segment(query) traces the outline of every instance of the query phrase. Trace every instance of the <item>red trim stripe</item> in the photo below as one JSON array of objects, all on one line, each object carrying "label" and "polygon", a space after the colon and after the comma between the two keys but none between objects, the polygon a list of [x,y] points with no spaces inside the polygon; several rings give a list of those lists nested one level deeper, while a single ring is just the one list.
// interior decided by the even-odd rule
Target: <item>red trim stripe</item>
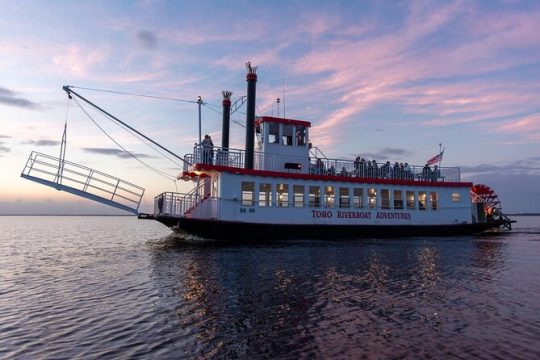
[{"label": "red trim stripe", "polygon": [[257,118],[255,124],[258,125],[264,122],[279,123],[295,125],[302,125],[306,127],[310,127],[311,123],[306,121],[296,120],[291,119],[279,118],[268,116],[262,116]]},{"label": "red trim stripe", "polygon": [[[330,181],[348,183],[379,184],[394,185],[424,186],[435,187],[464,187],[469,188],[473,186],[473,182],[442,182],[420,181],[403,180],[383,179],[363,178],[325,175],[303,174],[260,170],[237,168],[224,166],[196,163],[198,164],[194,164],[194,170],[199,171],[211,171],[224,172],[242,175],[248,175],[265,177],[309,180],[322,181]],[[189,174],[189,172],[184,172],[184,175]]]}]

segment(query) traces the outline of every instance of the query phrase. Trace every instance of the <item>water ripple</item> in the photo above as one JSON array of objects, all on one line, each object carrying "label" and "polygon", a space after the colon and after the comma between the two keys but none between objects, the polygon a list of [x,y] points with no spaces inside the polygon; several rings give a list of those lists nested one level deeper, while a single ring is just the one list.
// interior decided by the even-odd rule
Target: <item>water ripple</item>
[{"label": "water ripple", "polygon": [[2,229],[0,243],[0,357],[20,359],[195,358],[355,358],[424,358],[535,359],[540,357],[540,316],[539,293],[540,219],[509,234],[475,237],[340,241],[282,241],[274,243],[229,245],[215,242],[187,242],[172,236],[158,224],[129,218],[69,217],[22,218],[0,217]]}]

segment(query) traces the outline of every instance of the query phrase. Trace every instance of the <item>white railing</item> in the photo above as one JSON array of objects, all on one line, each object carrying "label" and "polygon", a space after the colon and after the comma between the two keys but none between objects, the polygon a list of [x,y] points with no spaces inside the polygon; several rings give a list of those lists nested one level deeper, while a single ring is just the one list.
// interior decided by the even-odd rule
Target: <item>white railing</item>
[{"label": "white railing", "polygon": [[210,219],[218,217],[219,205],[219,199],[212,197],[201,198],[195,195],[197,193],[192,191],[192,192],[188,194],[167,192],[161,194],[155,197],[154,202],[154,214],[176,217],[189,217]]},{"label": "white railing", "polygon": [[[423,181],[431,181],[460,182],[460,169],[456,167],[429,167],[413,165],[380,163],[375,163],[367,161],[363,161],[309,157],[309,168],[304,167],[294,171],[298,173],[322,175],[329,175],[366,178]],[[245,160],[245,151],[237,149],[224,149],[217,147],[210,149],[196,145],[193,154],[186,154],[185,159],[192,164],[198,164],[202,163],[225,166],[236,168],[244,168]],[[260,152],[254,152],[254,169],[261,170],[287,172],[282,166],[286,162],[304,164],[306,159],[289,156],[265,154]],[[184,171],[189,171],[190,166],[184,165]]]},{"label": "white railing", "polygon": [[29,157],[25,166],[21,174],[22,177],[62,190],[71,192],[84,197],[113,206],[120,205],[121,208],[127,208],[137,213],[142,198],[144,194],[144,188],[138,186],[131,183],[96,170],[81,165],[44,154],[36,152],[32,152]]}]

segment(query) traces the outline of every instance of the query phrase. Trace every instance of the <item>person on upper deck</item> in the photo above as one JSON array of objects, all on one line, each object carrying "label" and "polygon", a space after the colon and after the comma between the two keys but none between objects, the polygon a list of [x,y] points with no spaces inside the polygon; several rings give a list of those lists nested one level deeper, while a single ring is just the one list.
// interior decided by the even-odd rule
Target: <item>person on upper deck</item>
[{"label": "person on upper deck", "polygon": [[439,181],[440,175],[440,171],[438,167],[438,165],[435,165],[433,170],[432,172],[432,176],[431,180],[434,181],[434,182]]},{"label": "person on upper deck", "polygon": [[427,164],[423,167],[422,174],[422,180],[426,181],[430,181],[431,179],[432,170],[431,170],[430,166],[426,163]]},{"label": "person on upper deck", "polygon": [[377,163],[376,160],[372,160],[372,178],[379,178],[379,168]]},{"label": "person on upper deck", "polygon": [[384,178],[390,178],[391,168],[390,161],[388,161],[381,167],[380,172],[381,170],[381,177]]},{"label": "person on upper deck", "polygon": [[356,176],[360,176],[360,156],[357,156],[354,162],[354,172]]},{"label": "person on upper deck", "polygon": [[393,166],[392,169],[392,178],[395,179],[399,179],[401,178],[401,174],[399,166],[399,163],[396,161]]},{"label": "person on upper deck", "polygon": [[213,162],[213,148],[214,146],[212,141],[210,135],[206,134],[203,139],[201,143],[202,150],[203,154],[203,163],[208,164],[212,164]]},{"label": "person on upper deck", "polygon": [[359,177],[365,178],[367,173],[367,167],[366,160],[363,158],[362,157],[360,161],[359,172]]},{"label": "person on upper deck", "polygon": [[414,176],[411,168],[408,163],[405,163],[404,166],[405,179],[408,180],[414,180]]}]

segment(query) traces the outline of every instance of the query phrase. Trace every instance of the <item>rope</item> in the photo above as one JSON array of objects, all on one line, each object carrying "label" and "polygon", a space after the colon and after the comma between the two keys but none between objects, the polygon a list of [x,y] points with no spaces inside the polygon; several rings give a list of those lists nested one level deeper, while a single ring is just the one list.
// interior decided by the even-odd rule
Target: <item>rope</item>
[{"label": "rope", "polygon": [[[215,112],[219,114],[223,114],[222,113],[221,111],[218,111],[208,106],[209,105],[211,104],[204,104],[204,106],[208,107],[208,109]],[[234,123],[235,123],[240,126],[244,128],[246,127],[245,125],[238,121],[233,119],[229,119]],[[214,106],[216,105],[211,105]]]},{"label": "rope", "polygon": [[176,177],[173,176],[151,166],[140,159],[135,155],[126,149],[110,136],[92,117],[77,100],[78,99],[72,98],[79,107],[94,124],[112,141],[120,148],[140,163],[163,177],[167,178],[169,180],[176,180]]},{"label": "rope", "polygon": [[69,86],[69,88],[72,88],[85,90],[101,92],[117,94],[121,95],[125,95],[141,97],[173,101],[190,103],[194,103],[197,104],[197,101],[174,98],[156,96],[143,94],[131,93],[117,91],[101,89],[90,88],[73,86]]},{"label": "rope", "polygon": [[[79,89],[92,91],[109,93],[123,95],[133,96],[163,100],[182,102],[198,104],[198,101],[181,99],[176,98],[164,97],[143,94],[123,92],[111,90],[99,89],[83,87],[73,86],[70,85],[69,88]],[[221,112],[213,108],[221,108],[220,106],[204,102],[201,103],[209,109],[221,115]],[[240,122],[236,120],[231,119],[231,121],[244,128],[246,126]],[[153,149],[157,151],[154,147]]]},{"label": "rope", "polygon": [[149,147],[176,165],[180,167],[184,166],[160,150],[151,143],[144,138],[133,132],[129,129],[115,121],[111,117],[104,113],[100,112],[101,115],[114,124],[118,126],[126,132],[142,142]]}]

